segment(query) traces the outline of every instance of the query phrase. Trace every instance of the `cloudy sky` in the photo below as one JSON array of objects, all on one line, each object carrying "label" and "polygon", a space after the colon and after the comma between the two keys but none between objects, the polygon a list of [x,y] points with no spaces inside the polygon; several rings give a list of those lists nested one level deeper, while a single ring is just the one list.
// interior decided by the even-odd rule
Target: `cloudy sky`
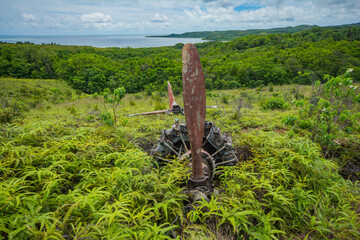
[{"label": "cloudy sky", "polygon": [[204,31],[237,29],[241,30],[257,28],[268,28],[300,25],[304,24],[324,26],[360,22],[360,0],[354,0],[165,0],[56,0],[0,0],[0,35],[27,34],[45,34],[49,35],[72,34],[160,34],[181,33],[191,31]]}]

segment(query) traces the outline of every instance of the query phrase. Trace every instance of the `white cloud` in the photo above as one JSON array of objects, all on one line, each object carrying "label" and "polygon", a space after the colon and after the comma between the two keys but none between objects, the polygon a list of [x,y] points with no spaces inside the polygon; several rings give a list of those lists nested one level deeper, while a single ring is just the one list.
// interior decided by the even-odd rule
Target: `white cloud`
[{"label": "white cloud", "polygon": [[237,14],[232,7],[227,8],[221,7],[217,8],[211,7],[206,9],[202,9],[199,7],[197,7],[192,10],[185,10],[185,14],[193,21],[202,20],[204,21],[208,21],[218,23],[222,23],[235,20]]},{"label": "white cloud", "polygon": [[35,16],[31,14],[23,13],[22,16],[25,22],[35,22]]},{"label": "white cloud", "polygon": [[89,14],[84,14],[81,16],[81,20],[85,23],[103,24],[107,24],[107,23],[111,22],[112,19],[110,15],[106,15],[100,12],[97,12]]},{"label": "white cloud", "polygon": [[326,5],[324,0],[310,0],[301,2],[280,0],[266,1],[263,0],[259,1],[263,5],[259,8],[245,10],[239,12],[235,10],[236,5],[232,5],[228,4],[228,7],[215,7],[215,5],[229,3],[229,1],[210,1],[205,8],[197,7],[183,11],[189,20],[190,19],[193,25],[198,27],[205,26],[214,30],[261,28],[266,28],[286,26],[294,26],[304,24],[315,25],[332,25],[348,23],[352,23],[360,20],[360,12],[356,12],[351,8],[347,7],[355,4],[360,7],[360,3],[352,2],[348,0],[346,3],[336,0],[332,0],[330,5]]},{"label": "white cloud", "polygon": [[151,17],[150,20],[152,22],[164,22],[168,20],[168,17],[167,16],[162,14],[157,13]]},{"label": "white cloud", "polygon": [[314,24],[322,26],[360,22],[360,0],[227,0],[109,0],[81,0],[77,1],[71,0],[40,0],[34,1],[22,0],[0,1],[0,34],[10,34],[44,33],[48,34],[75,33],[137,33],[156,34],[179,33],[193,31],[206,31],[236,29],[265,28],[289,26],[294,26],[304,24]]},{"label": "white cloud", "polygon": [[95,12],[95,13],[86,14],[82,14],[80,17],[81,22],[84,24],[80,29],[93,30],[103,31],[107,29],[112,27],[112,18],[110,15],[106,15],[103,13],[99,12]]}]

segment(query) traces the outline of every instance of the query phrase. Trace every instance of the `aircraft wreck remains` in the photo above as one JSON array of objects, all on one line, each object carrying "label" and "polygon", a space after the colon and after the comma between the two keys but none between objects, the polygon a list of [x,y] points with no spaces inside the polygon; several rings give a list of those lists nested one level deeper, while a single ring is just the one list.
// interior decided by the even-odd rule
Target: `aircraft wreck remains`
[{"label": "aircraft wreck remains", "polygon": [[[176,119],[171,129],[163,130],[157,144],[151,149],[151,154],[156,160],[160,166],[164,164],[171,163],[173,159],[183,160],[188,159],[192,172],[187,182],[188,193],[193,202],[202,199],[200,198],[208,199],[214,191],[213,179],[218,166],[234,166],[238,161],[232,146],[232,141],[230,136],[221,133],[219,128],[215,126],[213,122],[205,121],[206,107],[206,93],[204,76],[199,56],[195,46],[192,44],[186,44],[183,49],[183,53],[182,57],[183,61],[183,91],[184,109],[180,108],[180,111],[174,111],[175,112],[185,113],[186,123],[181,123]],[[174,110],[174,106],[178,106],[176,103],[169,83],[168,90],[170,106],[170,111]]]}]

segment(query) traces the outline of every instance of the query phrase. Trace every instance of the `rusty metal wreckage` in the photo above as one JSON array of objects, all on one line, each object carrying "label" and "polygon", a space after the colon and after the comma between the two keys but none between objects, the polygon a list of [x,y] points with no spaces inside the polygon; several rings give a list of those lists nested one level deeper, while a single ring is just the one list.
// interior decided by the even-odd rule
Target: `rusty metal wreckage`
[{"label": "rusty metal wreckage", "polygon": [[187,192],[193,202],[203,198],[208,200],[210,196],[214,191],[213,179],[216,168],[220,166],[234,166],[238,161],[232,146],[232,141],[230,136],[220,133],[220,129],[215,126],[213,122],[205,121],[206,109],[206,93],[204,76],[199,56],[196,47],[189,43],[183,46],[182,57],[182,73],[183,93],[184,109],[176,103],[169,82],[168,85],[169,109],[157,111],[129,115],[129,116],[171,113],[176,114],[185,114],[186,124],[180,122],[176,119],[171,129],[163,130],[157,144],[151,149],[151,154],[160,166],[171,163],[171,159],[177,159],[181,161],[188,158],[192,171],[190,178],[187,182]]}]

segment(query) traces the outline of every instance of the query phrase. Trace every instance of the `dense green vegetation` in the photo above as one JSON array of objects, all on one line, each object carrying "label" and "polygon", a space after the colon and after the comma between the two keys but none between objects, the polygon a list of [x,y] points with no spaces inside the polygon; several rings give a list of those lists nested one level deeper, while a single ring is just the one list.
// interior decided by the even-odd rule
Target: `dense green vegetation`
[{"label": "dense green vegetation", "polygon": [[[168,115],[127,117],[123,114],[153,110],[160,104],[167,105],[167,97],[162,97],[155,91],[150,97],[144,92],[125,96],[119,103],[117,125],[110,124],[102,118],[104,98],[98,94],[88,95],[84,94],[78,95],[68,87],[65,82],[54,80],[1,79],[1,97],[22,102],[31,108],[21,116],[15,116],[10,123],[2,123],[0,129],[0,239],[172,239],[217,239],[222,238],[251,239],[356,239],[360,233],[359,208],[360,195],[358,182],[351,182],[349,178],[356,180],[356,173],[352,172],[346,175],[346,167],[353,169],[358,164],[360,153],[359,117],[351,117],[359,111],[359,92],[348,75],[330,79],[325,85],[307,86],[274,86],[245,89],[207,92],[207,101],[209,105],[218,104],[219,109],[207,109],[207,120],[211,120],[225,132],[231,134],[240,162],[237,166],[224,168],[216,181],[216,187],[220,193],[212,198],[210,202],[202,201],[192,209],[186,208],[186,198],[182,190],[189,173],[185,163],[176,161],[159,170],[147,153],[159,136],[162,129],[169,128],[174,120],[174,116]],[[335,117],[340,112],[339,122],[334,122],[329,133],[335,138],[336,148],[326,142],[314,138],[329,117]],[[327,100],[335,112],[318,111]],[[32,102],[38,98],[38,88],[46,92],[34,107]],[[339,101],[347,100],[347,109],[335,108]],[[325,149],[332,150],[332,157],[323,153]],[[56,99],[51,89],[57,89]],[[182,105],[181,95],[176,100]],[[313,114],[305,120],[305,114]],[[185,121],[184,116],[175,116]]]},{"label": "dense green vegetation", "polygon": [[[295,33],[250,35],[227,42],[209,42],[197,45],[205,73],[208,105],[219,105],[218,109],[208,109],[206,118],[231,136],[240,162],[234,167],[226,167],[218,170],[215,185],[219,193],[208,202],[202,201],[190,207],[183,190],[190,171],[186,163],[174,159],[171,164],[159,169],[148,153],[157,140],[162,129],[170,128],[175,116],[169,115],[126,117],[127,114],[163,109],[167,107],[166,82],[170,80],[175,94],[181,94],[181,43],[171,47],[135,49],[102,48],[68,46],[0,43],[0,92],[0,239],[296,239],[357,239],[360,234],[359,203],[360,157],[360,30],[357,26],[332,28],[314,28]],[[176,116],[180,121],[185,121],[185,116]],[[176,100],[182,106],[181,95]]]},{"label": "dense green vegetation", "polygon": [[[162,36],[160,37],[186,38],[201,38],[205,40],[229,41],[241,37],[251,35],[265,35],[269,34],[288,33],[294,33],[314,28],[318,28],[318,26],[304,25],[300,25],[295,27],[273,28],[269,29],[260,29],[238,30],[216,31],[210,31],[190,32],[179,34],[173,34]],[[360,22],[355,24],[351,24],[338,26],[329,26],[323,28],[334,29],[343,28],[343,29],[347,28],[348,29],[354,27],[360,27]],[[155,36],[148,36],[151,37],[157,37]]]},{"label": "dense green vegetation", "polygon": [[[218,31],[206,31],[192,32],[188,32],[180,34],[173,34],[161,36],[160,37],[182,38],[201,38],[205,40],[228,41],[241,37],[251,35],[264,35],[268,34],[287,33],[293,33],[314,28],[317,26],[303,25],[299,25],[301,26],[281,28],[263,29],[236,30]],[[160,36],[148,36],[151,37],[158,37]]]},{"label": "dense green vegetation", "polygon": [[[327,74],[334,76],[342,74],[349,68],[353,68],[352,78],[356,81],[360,81],[360,26],[348,27],[324,28],[317,27],[295,33],[258,35],[252,35],[239,38],[229,42],[209,42],[197,44],[205,73],[207,89],[235,89],[243,86],[250,87],[256,87],[269,84],[278,85],[294,83],[303,84],[310,84],[322,79]],[[0,76],[23,78],[60,78],[65,80],[74,88],[87,93],[101,92],[106,88],[113,90],[119,87],[124,87],[128,93],[136,93],[144,90],[149,94],[155,90],[166,91],[166,81],[170,81],[176,94],[181,92],[181,50],[182,44],[178,44],[173,47],[131,49],[82,47],[49,45],[13,44],[0,43]]]}]

